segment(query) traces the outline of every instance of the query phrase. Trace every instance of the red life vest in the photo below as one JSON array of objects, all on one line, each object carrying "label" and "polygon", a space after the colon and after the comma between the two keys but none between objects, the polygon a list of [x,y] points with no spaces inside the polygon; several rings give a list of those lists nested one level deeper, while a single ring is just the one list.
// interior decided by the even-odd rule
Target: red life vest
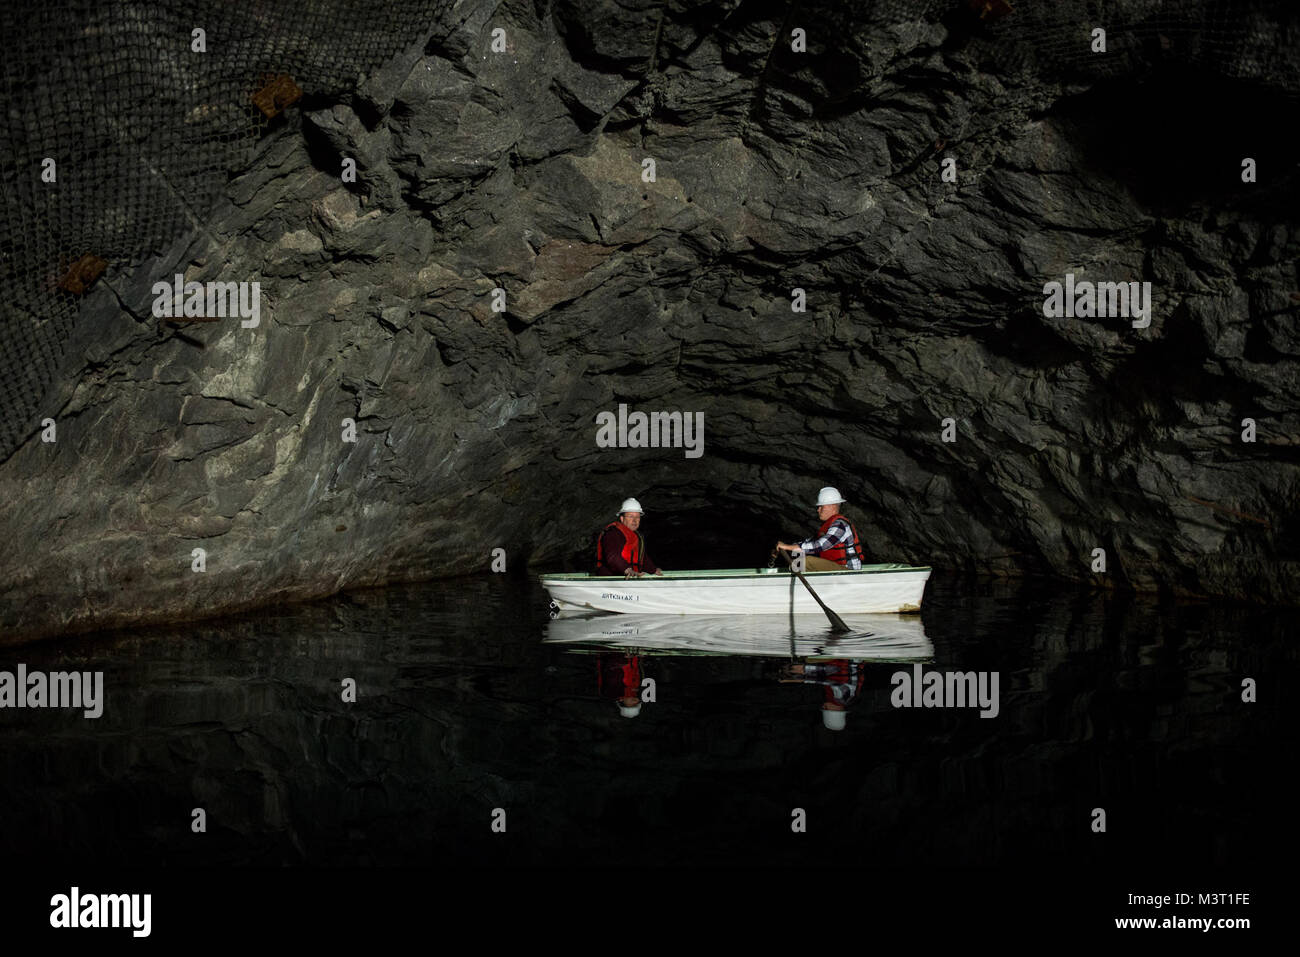
[{"label": "red life vest", "polygon": [[611,527],[616,528],[623,534],[624,542],[621,552],[622,557],[634,571],[640,572],[641,554],[641,538],[639,534],[631,530],[619,521],[614,521],[604,528],[597,542],[597,572],[604,570],[608,573],[612,573],[606,567],[604,561],[603,545],[604,533]]},{"label": "red life vest", "polygon": [[[818,537],[824,536],[830,527],[837,521],[843,521],[849,529],[853,554],[861,560],[862,550],[856,531],[851,522],[841,514],[837,513],[823,523],[819,530]],[[819,553],[819,557],[835,562],[842,565],[846,565],[849,557],[847,543],[843,541],[838,544]]]}]

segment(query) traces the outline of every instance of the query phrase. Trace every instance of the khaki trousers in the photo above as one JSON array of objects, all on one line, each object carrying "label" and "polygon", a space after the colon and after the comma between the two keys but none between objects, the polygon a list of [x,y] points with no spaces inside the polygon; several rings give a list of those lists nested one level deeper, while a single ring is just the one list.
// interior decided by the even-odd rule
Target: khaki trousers
[{"label": "khaki trousers", "polygon": [[846,566],[837,563],[817,556],[805,555],[805,571],[836,571],[845,570]]}]

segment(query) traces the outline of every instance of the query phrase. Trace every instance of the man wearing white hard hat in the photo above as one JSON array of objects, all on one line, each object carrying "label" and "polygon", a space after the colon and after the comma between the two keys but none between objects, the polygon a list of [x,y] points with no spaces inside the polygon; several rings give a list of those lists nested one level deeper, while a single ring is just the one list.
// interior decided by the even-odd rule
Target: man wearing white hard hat
[{"label": "man wearing white hard hat", "polygon": [[817,505],[818,516],[822,523],[817,538],[796,544],[778,543],[777,548],[791,552],[802,551],[805,556],[805,569],[809,571],[831,571],[862,568],[862,550],[859,538],[853,525],[840,511],[840,506],[845,501],[835,487],[823,487],[819,493]]},{"label": "man wearing white hard hat", "polygon": [[628,578],[639,577],[646,573],[662,575],[662,570],[655,565],[646,552],[644,540],[638,531],[642,515],[642,507],[636,499],[628,498],[623,502],[618,514],[618,519],[605,527],[597,544],[597,556],[596,575],[622,575]]}]

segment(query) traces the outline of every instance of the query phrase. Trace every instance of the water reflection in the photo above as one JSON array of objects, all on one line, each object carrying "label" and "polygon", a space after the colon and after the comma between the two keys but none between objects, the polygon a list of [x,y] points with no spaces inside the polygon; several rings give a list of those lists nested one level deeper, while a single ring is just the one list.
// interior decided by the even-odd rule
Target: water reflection
[{"label": "water reflection", "polygon": [[598,691],[601,697],[614,700],[621,715],[626,718],[633,718],[640,714],[642,704],[643,687],[640,655],[615,652],[597,654]]},{"label": "water reflection", "polygon": [[684,616],[595,614],[549,620],[544,643],[564,646],[573,653],[594,653],[598,656],[599,696],[609,699],[616,688],[620,715],[633,718],[650,699],[642,684],[641,663],[655,655],[728,656],[789,659],[778,666],[765,669],[764,674],[779,684],[813,684],[824,690],[820,710],[824,728],[837,732],[846,728],[848,711],[862,690],[866,662],[885,663],[929,661],[935,652],[918,616],[884,615],[842,616],[851,632],[839,635],[831,631],[824,615]]},{"label": "water reflection", "polygon": [[555,619],[546,623],[544,641],[549,644],[635,649],[675,654],[805,658],[832,657],[881,661],[914,661],[932,657],[934,650],[919,616],[885,615],[842,616],[851,631],[843,636],[832,633],[823,615],[684,616],[599,614]]},{"label": "water reflection", "polygon": [[[836,640],[819,617],[714,628],[705,618],[546,621],[547,594],[533,583],[496,576],[362,592],[328,601],[177,628],[99,636],[0,652],[0,668],[104,670],[104,716],[90,721],[69,710],[0,710],[0,857],[80,864],[600,864],[619,846],[641,863],[823,863],[854,847],[880,867],[1095,864],[1122,869],[1153,859],[1179,864],[1269,865],[1294,817],[1285,793],[1264,771],[1296,760],[1296,737],[1284,690],[1297,680],[1296,611],[1229,605],[1173,605],[1032,584],[975,591],[956,580],[932,579],[922,616],[853,618],[854,633]],[[1000,671],[1001,709],[991,720],[970,709],[898,708],[891,701],[891,675],[920,659],[928,670]],[[648,678],[658,693],[630,721],[620,714]],[[1088,829],[1089,811],[1106,807],[1112,832],[1102,841]],[[790,841],[790,808],[807,809],[810,830]],[[845,728],[827,731],[829,702],[846,704]],[[509,837],[490,831],[493,807],[509,811]],[[1259,703],[1241,702],[1245,678],[1259,681]],[[189,829],[196,806],[207,810],[208,832]],[[340,682],[356,679],[357,702],[342,701]]]},{"label": "water reflection", "polygon": [[824,700],[820,707],[823,723],[827,730],[842,731],[846,727],[848,709],[861,692],[866,673],[859,662],[846,659],[833,659],[823,662],[796,662],[782,668],[781,682],[786,682],[820,685],[824,691]]}]

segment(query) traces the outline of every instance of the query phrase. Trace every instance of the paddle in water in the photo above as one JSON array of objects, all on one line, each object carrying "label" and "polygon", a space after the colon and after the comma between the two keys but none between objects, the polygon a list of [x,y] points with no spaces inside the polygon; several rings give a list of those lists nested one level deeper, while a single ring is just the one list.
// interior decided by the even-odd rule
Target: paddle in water
[{"label": "paddle in water", "polygon": [[788,553],[781,551],[782,556],[790,567],[791,572],[804,584],[810,594],[826,614],[831,625],[832,633],[847,633],[852,631],[839,616],[823,602],[802,573],[795,569],[794,564]]}]

